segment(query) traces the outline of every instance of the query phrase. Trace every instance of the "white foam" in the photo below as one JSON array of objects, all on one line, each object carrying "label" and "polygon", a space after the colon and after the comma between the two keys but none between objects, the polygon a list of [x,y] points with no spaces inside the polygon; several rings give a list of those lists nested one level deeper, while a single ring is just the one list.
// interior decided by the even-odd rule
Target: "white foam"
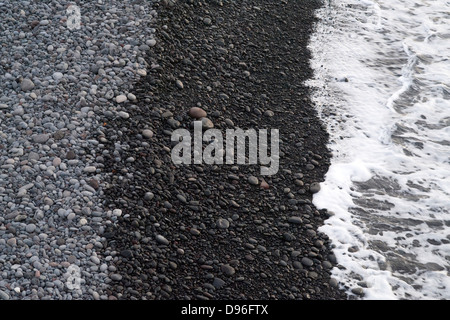
[{"label": "white foam", "polygon": [[366,283],[365,298],[372,299],[431,298],[450,298],[450,236],[450,212],[450,117],[450,32],[448,28],[450,21],[450,2],[444,0],[428,1],[424,0],[382,1],[337,0],[327,3],[319,13],[320,21],[311,40],[312,62],[316,77],[307,83],[316,90],[313,97],[322,118],[327,124],[331,136],[330,147],[334,155],[330,169],[319,193],[314,196],[314,204],[320,208],[325,208],[335,213],[321,230],[329,235],[333,241],[339,264],[346,269],[335,268],[333,272],[350,291],[362,278]]}]

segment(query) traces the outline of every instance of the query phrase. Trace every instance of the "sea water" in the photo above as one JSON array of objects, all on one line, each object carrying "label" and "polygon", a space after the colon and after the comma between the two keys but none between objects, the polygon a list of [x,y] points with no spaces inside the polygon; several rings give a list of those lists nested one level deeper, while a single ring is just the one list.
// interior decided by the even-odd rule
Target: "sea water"
[{"label": "sea water", "polygon": [[339,265],[332,272],[351,296],[354,288],[362,288],[364,299],[450,299],[450,0],[325,0],[324,6],[317,12],[318,18],[310,43],[314,76],[307,84],[313,89],[312,97],[321,118],[326,125],[330,134],[329,147],[333,155],[332,162],[320,192],[314,196],[313,202],[320,209],[324,208],[334,213],[320,230],[331,238]]}]

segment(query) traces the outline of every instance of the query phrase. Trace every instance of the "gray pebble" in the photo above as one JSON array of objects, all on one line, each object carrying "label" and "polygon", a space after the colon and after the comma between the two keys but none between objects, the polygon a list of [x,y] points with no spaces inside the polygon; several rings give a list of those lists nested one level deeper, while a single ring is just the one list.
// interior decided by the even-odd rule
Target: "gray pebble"
[{"label": "gray pebble", "polygon": [[154,198],[154,194],[151,192],[147,192],[146,194],[145,192],[144,199],[148,201],[149,201],[153,199]]},{"label": "gray pebble", "polygon": [[221,270],[225,275],[230,276],[234,275],[235,273],[235,269],[231,266],[228,264],[225,264],[221,265]]},{"label": "gray pebble", "polygon": [[362,296],[360,297],[364,296],[364,289],[360,287],[354,287],[356,288],[352,288],[351,291],[354,294],[358,296]]},{"label": "gray pebble", "polygon": [[182,81],[180,80],[176,80],[176,86],[181,89],[185,88],[184,87],[184,85]]},{"label": "gray pebble", "polygon": [[309,189],[311,193],[318,193],[320,191],[321,187],[320,188],[320,183],[316,182],[313,183],[312,182]]},{"label": "gray pebble", "polygon": [[28,91],[32,90],[35,86],[35,84],[30,79],[26,78],[22,80],[21,85],[21,89],[24,91]]},{"label": "gray pebble", "polygon": [[26,231],[29,233],[31,233],[35,231],[36,229],[36,225],[31,223],[32,224],[28,224],[26,227]]},{"label": "gray pebble", "polygon": [[13,237],[14,238],[10,238],[5,242],[10,246],[15,247],[17,243],[17,239]]},{"label": "gray pebble", "polygon": [[168,245],[170,243],[165,237],[161,235],[157,235],[156,237],[156,241],[161,244],[166,245]]},{"label": "gray pebble", "polygon": [[229,222],[227,219],[219,218],[216,223],[217,227],[221,229],[225,229],[229,228],[230,223]]},{"label": "gray pebble", "polygon": [[10,297],[5,291],[1,290],[0,291],[0,300],[9,300],[10,298]]},{"label": "gray pebble", "polygon": [[309,267],[313,266],[314,262],[310,259],[306,257],[305,257],[303,258],[302,258],[301,262],[303,266]]},{"label": "gray pebble", "polygon": [[48,134],[38,134],[33,137],[33,141],[36,143],[38,143],[42,144],[48,141],[50,137],[50,135]]},{"label": "gray pebble", "polygon": [[213,286],[217,289],[219,289],[223,287],[225,285],[225,281],[219,278],[214,278],[213,282]]},{"label": "gray pebble", "polygon": [[124,111],[120,111],[119,113],[118,111],[118,115],[120,118],[127,119],[130,117],[129,113],[128,113]]},{"label": "gray pebble", "polygon": [[257,177],[253,176],[249,176],[248,178],[248,182],[253,185],[258,185],[259,183],[259,181]]},{"label": "gray pebble", "polygon": [[114,273],[110,275],[110,278],[114,281],[118,281],[122,280],[122,275]]},{"label": "gray pebble", "polygon": [[302,224],[302,222],[303,222],[301,217],[295,216],[290,217],[288,218],[288,222],[294,224]]}]

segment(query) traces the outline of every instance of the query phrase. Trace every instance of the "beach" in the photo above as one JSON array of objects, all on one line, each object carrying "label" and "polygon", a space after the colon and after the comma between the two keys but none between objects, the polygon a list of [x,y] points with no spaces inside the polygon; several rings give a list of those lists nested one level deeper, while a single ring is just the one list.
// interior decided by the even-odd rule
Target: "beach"
[{"label": "beach", "polygon": [[[347,296],[338,289],[338,283],[330,277],[330,271],[336,263],[328,237],[317,230],[328,216],[326,211],[318,211],[311,203],[312,195],[328,168],[330,155],[326,146],[328,136],[309,99],[309,90],[302,84],[311,74],[307,44],[319,2],[247,1],[179,1],[175,3],[157,3],[156,46],[148,52],[147,61],[153,68],[135,87],[138,102],[126,120],[106,120],[105,137],[117,136],[116,140],[108,138],[110,151],[117,140],[128,147],[120,153],[121,162],[106,158],[110,188],[105,191],[107,207],[122,209],[122,215],[108,234],[108,244],[116,253],[115,264],[122,280],[111,283],[111,294],[119,299],[343,299]],[[170,159],[171,135],[174,129],[184,128],[190,131],[193,120],[188,113],[193,106],[203,109],[216,129],[280,129],[280,161],[278,174],[261,176],[257,165],[174,165]],[[140,137],[142,130],[152,130],[153,136],[148,140]],[[149,147],[142,147],[141,141],[148,141]],[[252,184],[250,177],[257,178]]]},{"label": "beach", "polygon": [[[320,1],[228,1],[167,0],[141,3],[109,1],[92,4],[81,2],[75,8],[62,1],[55,7],[35,4],[40,15],[7,1],[3,3],[5,22],[3,28],[1,121],[2,137],[0,203],[3,213],[0,219],[1,252],[0,299],[99,300],[344,300],[348,297],[330,273],[337,263],[329,237],[318,230],[332,214],[311,204],[329,167],[331,155],[327,147],[328,134],[310,99],[310,89],[303,83],[312,76],[308,43]],[[205,129],[228,130],[279,130],[279,151],[277,173],[262,176],[260,164],[175,164],[172,160],[173,132],[182,128],[192,133],[194,120],[200,118]],[[81,15],[79,21],[66,18],[78,9]]]}]

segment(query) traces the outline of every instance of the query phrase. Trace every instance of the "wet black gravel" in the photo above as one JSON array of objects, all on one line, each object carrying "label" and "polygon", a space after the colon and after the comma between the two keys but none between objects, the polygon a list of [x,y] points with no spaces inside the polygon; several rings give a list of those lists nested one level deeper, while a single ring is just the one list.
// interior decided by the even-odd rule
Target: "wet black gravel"
[{"label": "wet black gravel", "polygon": [[[156,28],[157,44],[149,50],[147,60],[151,70],[142,82],[136,84],[137,102],[128,104],[129,119],[105,117],[103,142],[109,150],[104,155],[109,187],[105,192],[104,200],[106,208],[123,210],[117,224],[104,232],[109,244],[105,250],[113,253],[117,277],[110,284],[109,299],[346,299],[346,295],[338,289],[336,281],[330,279],[330,270],[335,264],[328,237],[317,230],[327,217],[327,213],[316,209],[311,203],[312,192],[316,192],[329,166],[330,154],[326,147],[328,136],[309,99],[309,91],[302,83],[312,75],[307,44],[314,20],[314,10],[320,6],[320,1],[282,1],[278,0],[216,1],[159,1],[154,6],[158,13]],[[174,165],[171,160],[171,132],[178,127],[192,130],[188,110],[196,106],[204,109],[215,128],[224,131],[228,128],[280,129],[280,170],[275,176],[261,176],[259,165]],[[153,131],[151,139],[142,135],[144,128]],[[249,175],[258,178],[258,184],[248,183]]]}]

